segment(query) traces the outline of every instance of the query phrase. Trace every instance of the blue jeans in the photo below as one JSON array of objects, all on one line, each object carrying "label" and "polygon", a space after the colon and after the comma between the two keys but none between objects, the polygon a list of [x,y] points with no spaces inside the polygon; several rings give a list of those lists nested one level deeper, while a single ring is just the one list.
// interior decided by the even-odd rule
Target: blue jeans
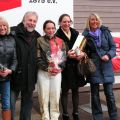
[{"label": "blue jeans", "polygon": [[0,83],[0,88],[1,100],[2,106],[2,110],[9,110],[10,108],[10,82],[8,79],[7,81],[1,82]]},{"label": "blue jeans", "polygon": [[20,116],[19,120],[31,120],[31,116],[32,102],[32,97],[33,91],[30,92],[26,90],[18,91],[11,90],[11,120],[14,120],[15,108],[16,101],[18,97],[20,92],[21,92],[21,103]]},{"label": "blue jeans", "polygon": [[[100,91],[99,88],[99,84],[91,84],[91,98],[92,112],[93,120],[103,120],[103,113],[100,100],[99,91]],[[117,117],[117,110],[116,106],[115,101],[113,90],[113,84],[111,83],[105,83],[107,84],[103,84],[105,97],[106,97],[106,101],[108,109],[108,112],[110,120],[118,120]]]}]

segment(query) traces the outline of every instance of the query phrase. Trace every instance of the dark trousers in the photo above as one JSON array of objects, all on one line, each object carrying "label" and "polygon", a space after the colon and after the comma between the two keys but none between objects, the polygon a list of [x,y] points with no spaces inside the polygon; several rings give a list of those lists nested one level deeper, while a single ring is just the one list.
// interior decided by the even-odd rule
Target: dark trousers
[{"label": "dark trousers", "polygon": [[[91,84],[91,100],[92,112],[93,120],[103,120],[103,114],[100,100],[99,91],[99,84]],[[106,99],[108,109],[108,113],[110,118],[110,120],[117,120],[117,110],[115,102],[115,100],[113,92],[113,84],[111,83],[107,84],[109,83],[105,84],[103,84],[104,90],[104,92]]]},{"label": "dark trousers", "polygon": [[[79,97],[78,90],[78,88],[74,88],[76,89],[72,89],[72,97],[73,109],[73,113],[78,113]],[[68,90],[64,90],[62,89],[61,97],[61,101],[63,112],[63,114],[68,114],[67,108],[68,106]]]},{"label": "dark trousers", "polygon": [[[20,115],[19,120],[31,120],[31,116],[32,102],[32,96],[33,92],[32,91],[30,92],[26,91],[28,90],[25,90],[21,91],[21,102]],[[20,91],[17,91],[11,90],[11,120],[14,120],[15,109],[16,101],[19,95]]]}]

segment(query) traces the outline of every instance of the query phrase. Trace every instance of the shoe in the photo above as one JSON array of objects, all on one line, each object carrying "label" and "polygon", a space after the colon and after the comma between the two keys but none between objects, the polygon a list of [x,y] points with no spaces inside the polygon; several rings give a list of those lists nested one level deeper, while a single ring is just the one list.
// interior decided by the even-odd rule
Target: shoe
[{"label": "shoe", "polygon": [[6,110],[2,111],[2,120],[11,120],[11,111],[9,110]]},{"label": "shoe", "polygon": [[69,115],[68,114],[64,114],[62,115],[63,119],[64,120],[70,120]]},{"label": "shoe", "polygon": [[71,114],[73,115],[73,120],[80,120],[79,117],[79,113],[75,113]]}]

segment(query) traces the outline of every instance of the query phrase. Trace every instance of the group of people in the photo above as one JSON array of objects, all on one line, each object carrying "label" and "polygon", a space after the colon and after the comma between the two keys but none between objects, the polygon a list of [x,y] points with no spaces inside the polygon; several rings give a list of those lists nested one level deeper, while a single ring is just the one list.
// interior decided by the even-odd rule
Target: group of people
[{"label": "group of people", "polygon": [[112,67],[111,59],[115,56],[116,51],[116,47],[112,37],[110,31],[107,27],[103,26],[100,18],[97,14],[93,13],[88,17],[85,28],[82,34],[87,40],[84,50],[77,54],[72,48],[79,34],[80,33],[71,27],[72,21],[68,14],[62,14],[59,18],[58,22],[60,27],[56,30],[56,26],[53,20],[46,20],[43,25],[44,36],[41,36],[35,29],[38,19],[37,13],[33,11],[28,11],[30,12],[26,12],[21,23],[16,26],[10,28],[8,22],[2,17],[0,17],[0,89],[2,109],[2,120],[15,120],[15,110],[16,101],[20,93],[21,103],[19,120],[31,120],[32,99],[34,88],[35,90],[35,84],[37,84],[38,97],[40,110],[40,120],[58,120],[60,114],[59,109],[59,103],[61,99],[62,111],[62,116],[63,120],[70,120],[68,112],[68,93],[71,88],[72,95],[73,113],[72,111],[73,120],[80,120],[79,115],[79,111],[78,107],[79,103],[79,94],[80,81],[84,79],[84,76],[77,74],[77,66],[80,60],[80,59],[84,58],[86,53],[92,59],[96,66],[96,72],[86,77],[86,81],[90,83],[91,93],[91,98],[92,120],[103,120],[103,114],[100,101],[99,90],[99,85],[103,84],[108,110],[110,120],[117,120],[117,110],[113,91],[114,75]]}]

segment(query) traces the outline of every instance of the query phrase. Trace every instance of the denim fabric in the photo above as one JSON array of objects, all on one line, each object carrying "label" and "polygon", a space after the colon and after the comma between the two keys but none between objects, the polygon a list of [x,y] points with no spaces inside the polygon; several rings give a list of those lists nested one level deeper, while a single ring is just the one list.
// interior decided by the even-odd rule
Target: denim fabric
[{"label": "denim fabric", "polygon": [[113,84],[103,84],[104,88],[104,92],[106,97],[107,104],[109,117],[110,117],[110,120],[118,120],[117,114],[117,110],[115,102],[115,99],[113,91]]},{"label": "denim fabric", "polygon": [[[91,84],[91,100],[92,110],[92,114],[93,120],[103,120],[103,114],[100,100],[99,89],[99,84]],[[115,104],[115,100],[113,92],[113,84],[111,83],[106,83],[108,84],[103,84],[104,90],[105,95],[108,109],[108,112],[110,120],[117,120],[117,109]]]},{"label": "denim fabric", "polygon": [[1,82],[0,83],[0,90],[1,98],[2,106],[2,110],[9,110],[10,108],[10,82],[8,79],[7,81]]},{"label": "denim fabric", "polygon": [[20,91],[15,91],[11,90],[11,120],[14,120],[15,108],[16,101],[18,97],[20,92],[21,92],[21,107],[19,120],[31,120],[31,116],[32,102],[32,97],[33,91],[31,91],[31,92],[26,90]]}]

